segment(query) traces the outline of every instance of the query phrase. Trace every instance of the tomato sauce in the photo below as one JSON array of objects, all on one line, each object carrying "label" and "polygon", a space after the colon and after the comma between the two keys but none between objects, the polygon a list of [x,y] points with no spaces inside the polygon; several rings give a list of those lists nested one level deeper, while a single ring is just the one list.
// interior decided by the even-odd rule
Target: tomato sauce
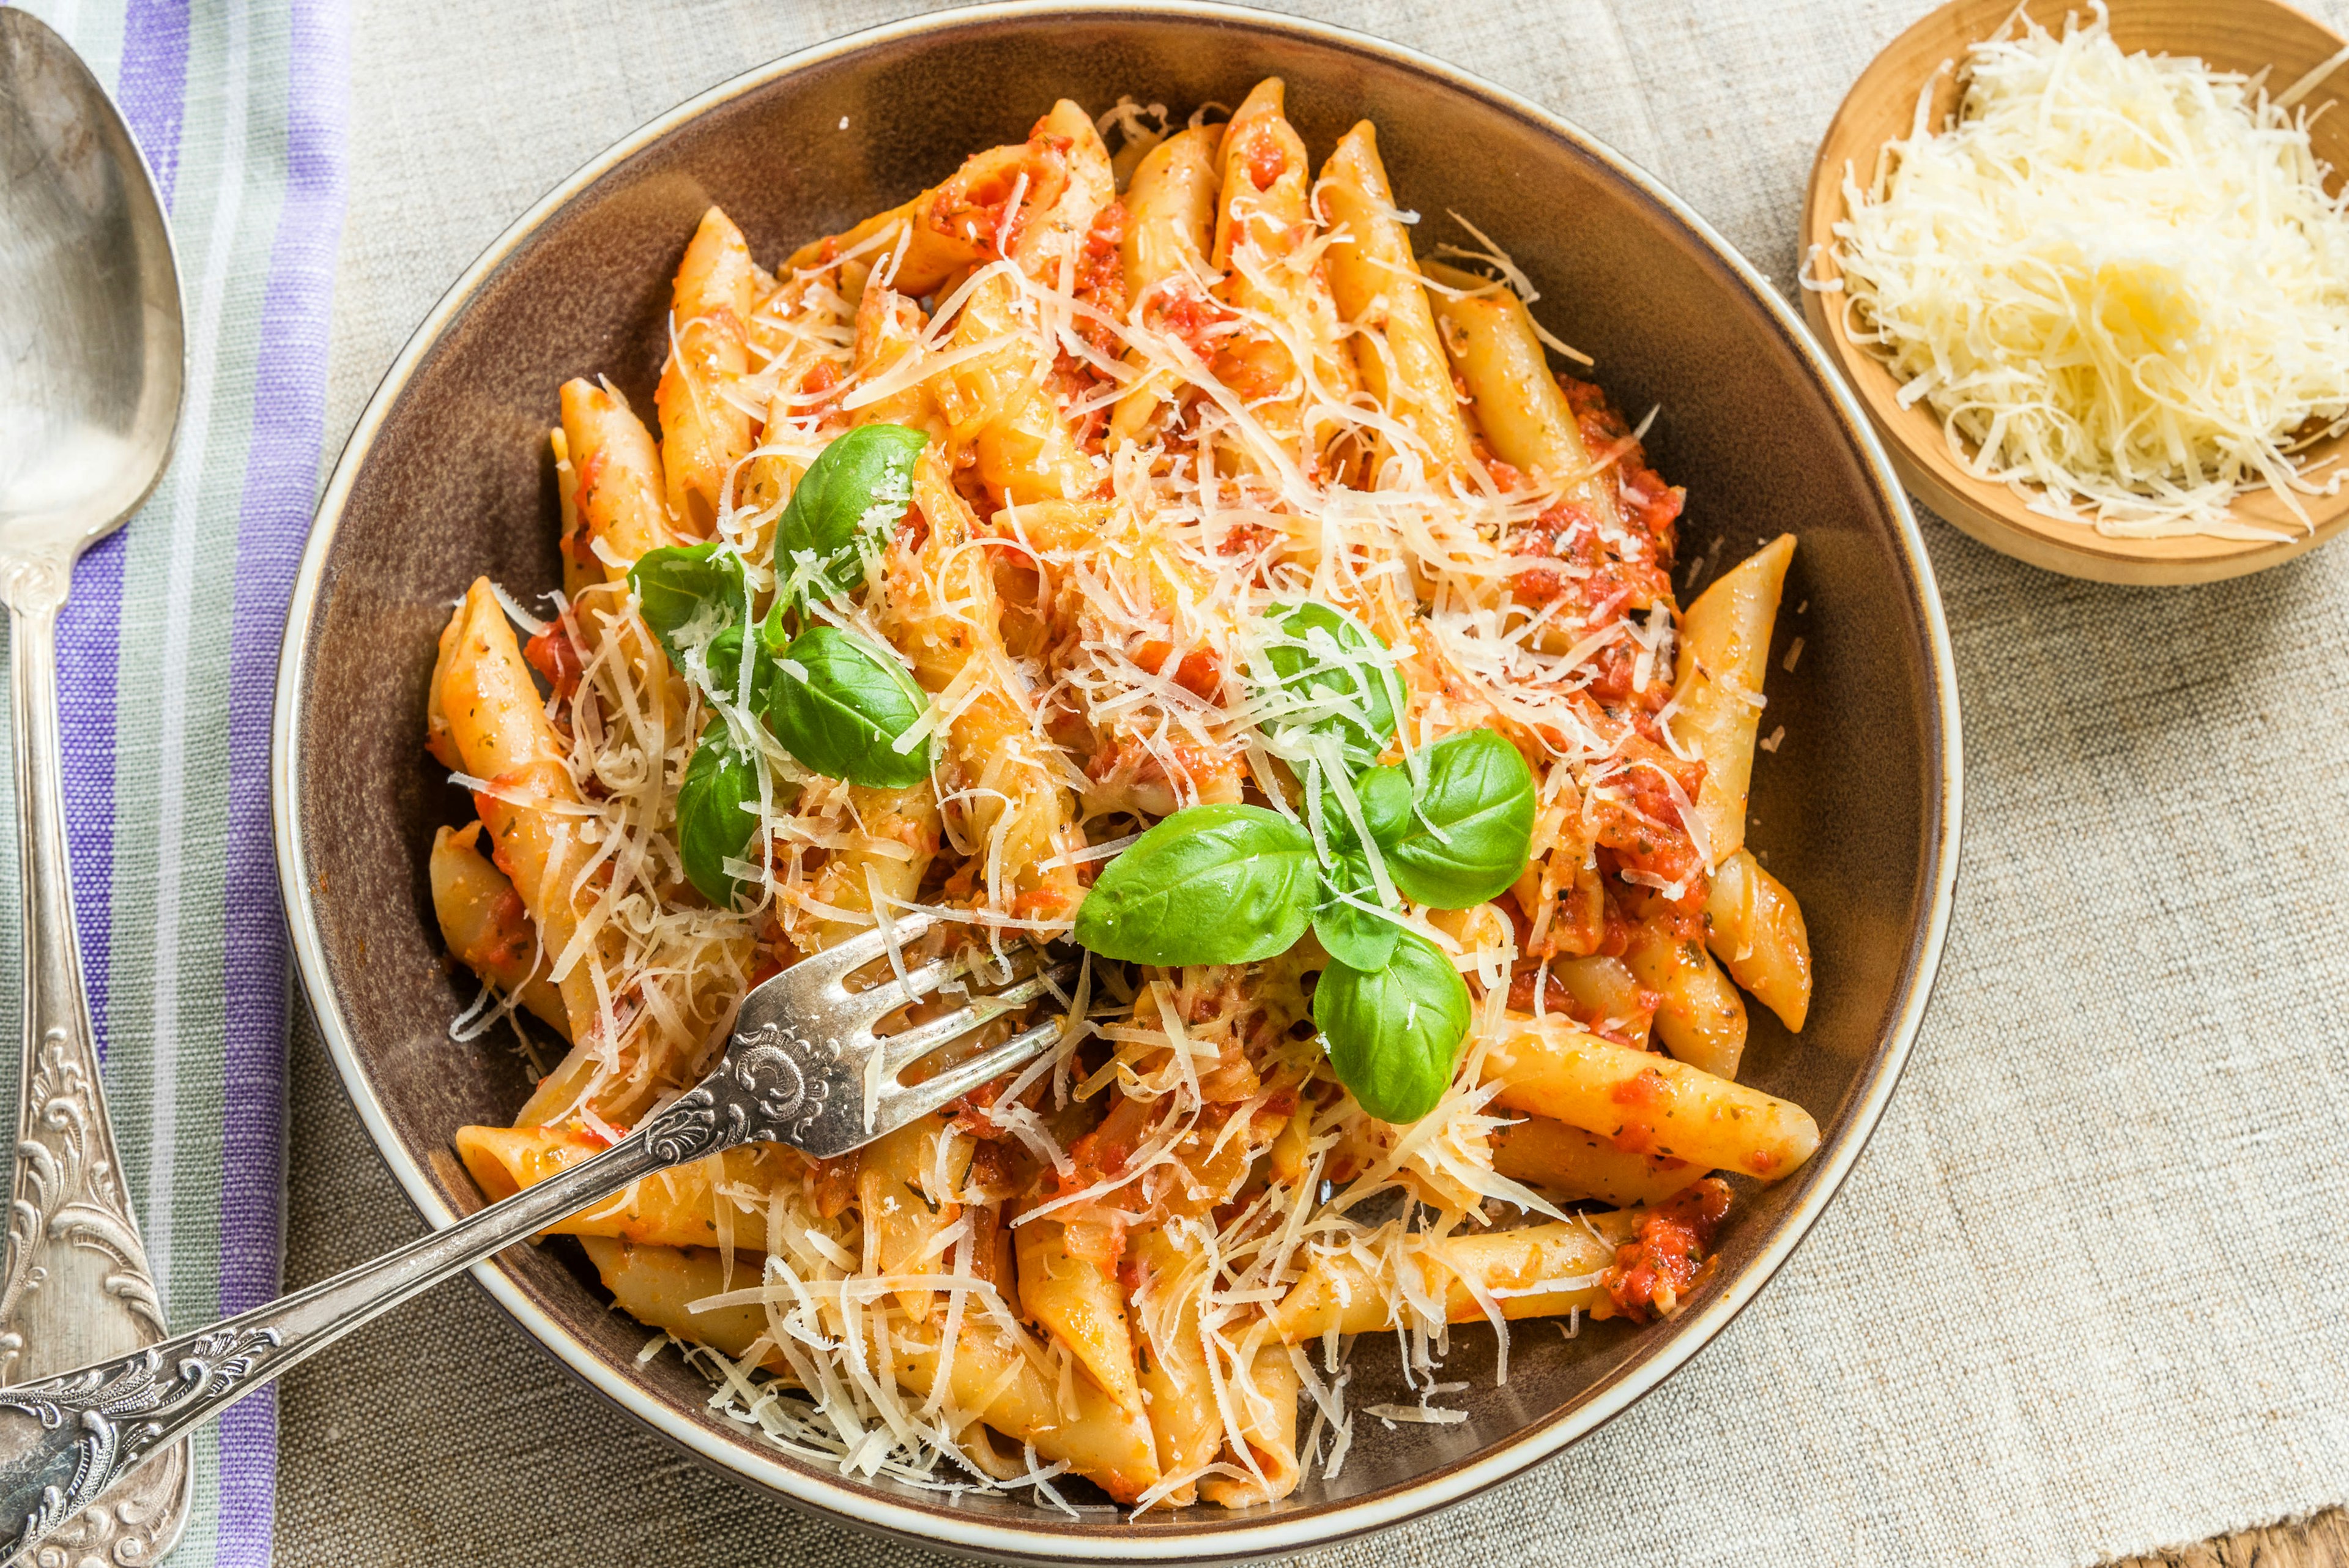
[{"label": "tomato sauce", "polygon": [[530,639],[523,647],[524,659],[548,682],[562,703],[567,706],[575,695],[584,675],[584,664],[580,651],[561,622],[557,621]]},{"label": "tomato sauce", "polygon": [[1715,1177],[1699,1182],[1645,1215],[1633,1240],[1618,1248],[1616,1262],[1602,1275],[1602,1287],[1618,1314],[1640,1322],[1677,1313],[1687,1293],[1710,1269],[1707,1251],[1731,1200],[1728,1186]]}]

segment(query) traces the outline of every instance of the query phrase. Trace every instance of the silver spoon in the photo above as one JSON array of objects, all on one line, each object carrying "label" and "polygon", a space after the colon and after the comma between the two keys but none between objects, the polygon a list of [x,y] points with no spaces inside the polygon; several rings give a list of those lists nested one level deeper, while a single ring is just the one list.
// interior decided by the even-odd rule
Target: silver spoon
[{"label": "silver spoon", "polygon": [[[132,1353],[169,1332],[124,1185],[103,1096],[76,940],[63,821],[55,631],[78,556],[124,524],[160,479],[171,452],[182,395],[183,346],[180,291],[168,227],[144,161],[111,101],[73,49],[35,17],[0,7],[0,598],[9,609],[15,756],[24,921],[22,1099],[5,1281],[0,1281],[0,1382],[12,1383]],[[78,1561],[152,1562],[175,1544],[187,1517],[193,1473],[183,1444],[163,1460],[126,1479],[48,1537]]]}]

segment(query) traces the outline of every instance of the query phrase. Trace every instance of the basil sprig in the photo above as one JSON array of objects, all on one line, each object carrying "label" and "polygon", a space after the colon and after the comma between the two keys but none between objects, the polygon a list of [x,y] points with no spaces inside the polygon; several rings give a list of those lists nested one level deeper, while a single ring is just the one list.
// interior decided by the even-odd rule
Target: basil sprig
[{"label": "basil sprig", "polygon": [[1369,970],[1337,961],[1320,975],[1312,1001],[1312,1014],[1338,1077],[1366,1112],[1381,1120],[1398,1124],[1416,1121],[1434,1108],[1449,1082],[1455,1056],[1472,1019],[1467,988],[1445,954],[1416,933],[1400,932],[1385,965]]},{"label": "basil sprig", "polygon": [[[774,656],[775,670],[766,688],[765,717],[777,740],[800,762],[817,772],[867,786],[904,788],[918,784],[930,774],[929,746],[926,736],[901,751],[895,742],[923,716],[928,700],[896,661],[855,637],[831,626],[820,625],[804,631]],[[771,617],[761,636],[771,646],[779,635],[780,622]]]},{"label": "basil sprig", "polygon": [[1271,673],[1267,728],[1278,736],[1286,732],[1330,737],[1349,771],[1373,764],[1394,731],[1406,698],[1386,644],[1358,622],[1327,603],[1309,600],[1274,608],[1269,617],[1273,631],[1261,654]]},{"label": "basil sprig", "polygon": [[731,907],[741,890],[739,881],[724,870],[725,860],[741,858],[758,825],[759,782],[753,759],[738,745],[723,716],[714,716],[706,727],[680,783],[677,805],[678,843],[687,877],[703,896],[720,908]]},{"label": "basil sprig", "polygon": [[1295,821],[1263,807],[1216,803],[1180,810],[1143,834],[1102,873],[1079,910],[1072,935],[1080,944],[1107,958],[1160,965],[1245,963],[1278,956],[1301,937],[1316,901],[1319,868],[1312,838]]},{"label": "basil sprig", "polygon": [[[764,625],[752,626],[743,559],[722,541],[648,551],[629,572],[640,615],[676,664],[714,698],[748,707],[793,757],[811,769],[862,785],[906,788],[928,775],[927,741],[897,746],[926,710],[927,699],[889,654],[827,625],[791,634],[783,612],[854,588],[909,505],[914,464],[927,437],[898,426],[869,426],[838,438],[812,463],[777,524],[774,563],[782,592]],[[742,891],[723,863],[742,857],[759,823],[760,779],[756,757],[719,715],[706,727],[680,783],[676,809],[678,849],[689,881],[716,904],[731,905]]]},{"label": "basil sprig", "polygon": [[1517,880],[1528,860],[1537,791],[1529,766],[1508,739],[1489,731],[1466,731],[1425,748],[1405,766],[1375,766],[1408,701],[1390,653],[1375,636],[1332,607],[1309,600],[1275,609],[1259,670],[1264,728],[1298,762],[1314,834],[1283,815],[1244,805],[1199,805],[1174,813],[1149,830],[1103,871],[1078,912],[1074,939],[1103,957],[1162,965],[1251,962],[1282,953],[1310,926],[1331,961],[1319,980],[1312,1012],[1336,1075],[1369,1114],[1392,1123],[1417,1120],[1440,1102],[1472,1015],[1466,986],[1441,950],[1403,925],[1395,893],[1428,908],[1464,909],[1495,898]]},{"label": "basil sprig", "polygon": [[851,591],[861,584],[910,504],[915,468],[927,434],[901,425],[876,423],[853,429],[830,443],[802,476],[776,524],[772,566],[786,599],[799,605]]}]

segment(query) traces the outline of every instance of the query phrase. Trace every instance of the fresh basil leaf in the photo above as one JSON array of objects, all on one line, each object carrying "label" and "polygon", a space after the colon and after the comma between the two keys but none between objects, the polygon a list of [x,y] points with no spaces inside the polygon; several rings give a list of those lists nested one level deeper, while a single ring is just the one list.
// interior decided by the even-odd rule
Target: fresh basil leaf
[{"label": "fresh basil leaf", "polygon": [[857,427],[832,441],[802,476],[776,525],[773,561],[777,582],[792,589],[783,596],[796,604],[850,591],[866,580],[868,558],[876,556],[910,505],[915,465],[928,438],[925,432],[895,424],[878,423]]},{"label": "fresh basil leaf", "polygon": [[1073,933],[1078,943],[1107,958],[1162,965],[1250,962],[1277,956],[1301,937],[1318,898],[1319,869],[1313,840],[1299,825],[1268,809],[1236,803],[1191,806],[1160,821],[1106,867],[1079,909]]},{"label": "fresh basil leaf", "polygon": [[927,698],[893,659],[833,627],[820,625],[800,634],[781,654],[766,689],[765,716],[775,737],[793,757],[812,770],[861,785],[902,788],[918,784],[930,774],[927,738],[901,752],[894,744],[926,711]]},{"label": "fresh basil leaf", "polygon": [[762,707],[767,682],[772,678],[773,662],[771,654],[757,636],[738,624],[730,626],[709,641],[703,652],[712,692],[730,701],[740,700],[741,693],[741,659],[746,643],[750,647],[753,662],[748,701],[752,709]]},{"label": "fresh basil leaf", "polygon": [[646,553],[629,571],[629,583],[637,597],[641,617],[681,669],[679,633],[703,617],[713,629],[741,620],[746,598],[742,565],[739,557],[714,542],[692,546],[663,546]]},{"label": "fresh basil leaf", "polygon": [[1312,1002],[1313,1016],[1337,1077],[1368,1114],[1390,1124],[1417,1121],[1435,1106],[1448,1085],[1456,1053],[1469,1028],[1472,1008],[1465,984],[1443,951],[1415,933],[1401,932],[1385,967],[1368,971],[1338,961],[1321,974]]},{"label": "fresh basil leaf", "polygon": [[740,885],[722,868],[726,858],[740,858],[758,824],[759,784],[754,761],[737,745],[724,718],[713,718],[703,732],[680,784],[676,808],[678,849],[688,878],[706,898],[722,909],[734,905]]},{"label": "fresh basil leaf", "polygon": [[1263,656],[1273,676],[1276,691],[1268,729],[1334,736],[1342,763],[1351,771],[1375,763],[1406,701],[1405,689],[1384,643],[1351,618],[1321,601],[1309,600],[1271,609],[1274,635],[1267,639]]},{"label": "fresh basil leaf", "polygon": [[1413,812],[1398,823],[1392,811],[1398,779],[1407,792],[1411,782],[1405,767],[1379,768],[1357,780],[1358,794],[1380,802],[1380,816],[1371,824],[1391,878],[1402,893],[1420,903],[1440,909],[1464,909],[1496,897],[1514,884],[1527,863],[1536,809],[1536,788],[1531,771],[1513,743],[1491,731],[1475,730],[1451,736],[1421,753],[1422,781]]},{"label": "fresh basil leaf", "polygon": [[1349,856],[1341,859],[1331,875],[1332,883],[1345,888],[1361,903],[1350,902],[1330,892],[1314,916],[1313,930],[1324,950],[1336,961],[1361,971],[1376,971],[1387,965],[1404,928],[1362,907],[1380,903],[1366,861]]}]

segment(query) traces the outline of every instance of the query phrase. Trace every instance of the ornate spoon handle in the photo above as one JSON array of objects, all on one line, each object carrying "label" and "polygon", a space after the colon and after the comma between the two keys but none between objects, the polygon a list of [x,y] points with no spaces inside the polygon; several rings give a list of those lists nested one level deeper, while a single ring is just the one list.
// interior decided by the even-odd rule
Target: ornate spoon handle
[{"label": "ornate spoon handle", "polygon": [[[103,1093],[76,940],[64,823],[55,641],[57,618],[67,596],[70,565],[61,556],[0,558],[0,595],[10,609],[13,720],[24,941],[22,1076],[5,1282],[0,1282],[0,1381],[19,1381],[130,1352],[170,1331],[123,1181]],[[77,1523],[68,1543],[94,1554],[128,1561],[160,1556],[175,1543],[189,1513],[191,1471],[185,1451],[178,1451]]]},{"label": "ornate spoon handle", "polygon": [[15,1538],[0,1547],[0,1561],[16,1562],[98,1494],[175,1438],[369,1320],[481,1260],[678,1160],[681,1146],[698,1154],[728,1140],[701,1126],[680,1146],[676,1123],[692,1113],[688,1096],[616,1145],[560,1174],[381,1258],[240,1316],[112,1360],[26,1386],[0,1388],[0,1529],[20,1521]]}]

